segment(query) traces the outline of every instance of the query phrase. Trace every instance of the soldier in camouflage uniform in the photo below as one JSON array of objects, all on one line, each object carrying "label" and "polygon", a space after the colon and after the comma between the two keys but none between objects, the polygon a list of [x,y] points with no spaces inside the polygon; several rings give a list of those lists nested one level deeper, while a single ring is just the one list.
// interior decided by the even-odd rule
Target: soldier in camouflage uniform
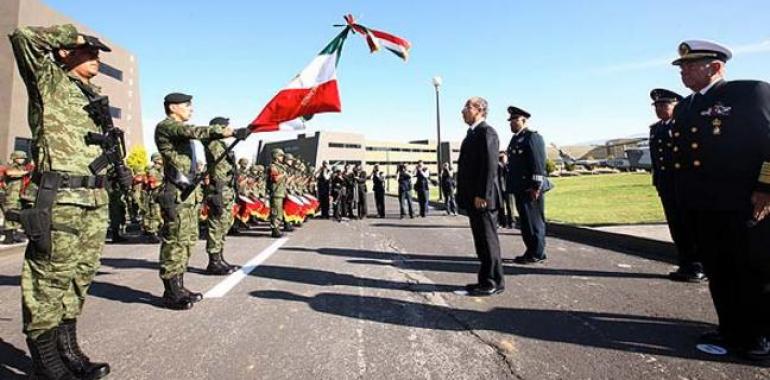
[{"label": "soldier in camouflage uniform", "polygon": [[233,131],[231,127],[213,126],[196,127],[185,123],[190,119],[192,112],[191,96],[179,93],[173,93],[165,96],[164,103],[167,117],[156,126],[154,139],[164,164],[164,177],[163,186],[159,198],[164,223],[161,232],[162,242],[160,248],[160,276],[164,285],[163,303],[166,307],[179,310],[190,309],[194,303],[202,300],[202,295],[185,289],[183,279],[192,250],[198,238],[199,210],[195,192],[185,199],[181,197],[182,192],[192,186],[197,186],[192,182],[197,170],[194,147],[191,141],[195,139],[219,139],[233,136],[235,132],[237,138],[245,138],[249,132],[246,128]]},{"label": "soldier in camouflage uniform", "polygon": [[128,240],[121,234],[126,223],[126,213],[127,205],[123,194],[118,183],[111,182],[107,184],[108,198],[108,214],[109,222],[108,235],[110,238],[112,243],[123,243]]},{"label": "soldier in camouflage uniform", "polygon": [[[28,112],[32,138],[32,154],[35,165],[32,180],[39,186],[35,207],[22,212],[21,220],[30,239],[25,255],[21,278],[21,284],[24,330],[31,353],[33,370],[32,377],[40,379],[96,379],[106,376],[111,368],[105,363],[93,363],[81,350],[77,341],[76,320],[80,314],[91,282],[98,269],[106,233],[108,195],[104,187],[104,173],[91,173],[88,166],[103,153],[98,146],[86,144],[87,133],[102,134],[101,129],[84,109],[92,95],[100,90],[89,82],[99,72],[99,50],[111,50],[95,37],[79,34],[74,25],[46,27],[23,27],[16,29],[10,37],[19,72],[25,83],[29,95]],[[127,186],[132,182],[129,174],[116,179]],[[40,229],[28,231],[34,224]]]},{"label": "soldier in camouflage uniform", "polygon": [[248,159],[244,157],[238,160],[238,172],[241,173],[245,174],[249,173],[250,165],[249,159]]},{"label": "soldier in camouflage uniform", "polygon": [[142,220],[143,230],[149,243],[154,244],[159,243],[158,233],[163,222],[160,206],[158,202],[158,198],[163,180],[163,160],[161,154],[157,152],[152,154],[151,158],[152,164],[146,171],[146,177],[142,200],[143,200],[143,208]]},{"label": "soldier in camouflage uniform", "polygon": [[[229,264],[223,257],[224,242],[227,234],[234,222],[232,211],[235,204],[236,193],[235,182],[235,159],[234,154],[231,150],[216,166],[210,164],[208,168],[209,183],[206,190],[206,201],[208,208],[206,250],[209,256],[209,262],[206,270],[208,274],[218,275],[231,274],[241,267]],[[226,151],[228,145],[222,140],[211,140],[203,139],[207,163],[212,163]],[[211,126],[219,125],[225,127],[229,125],[229,119],[218,117],[210,121]]]},{"label": "soldier in camouflage uniform", "polygon": [[283,150],[277,148],[272,151],[273,160],[270,166],[268,174],[266,178],[267,182],[267,187],[270,197],[270,215],[271,237],[282,237],[283,235],[280,230],[281,226],[285,224],[283,208],[283,203],[286,196],[287,175],[284,163],[284,154]]},{"label": "soldier in camouflage uniform", "polygon": [[[4,205],[4,211],[19,212],[22,208],[21,196],[24,186],[24,182],[28,177],[29,173],[26,168],[27,154],[22,151],[15,151],[11,154],[9,163],[5,175],[6,195]],[[6,219],[5,224],[5,243],[16,243],[25,241],[20,230],[21,226],[18,222],[12,221]]]}]

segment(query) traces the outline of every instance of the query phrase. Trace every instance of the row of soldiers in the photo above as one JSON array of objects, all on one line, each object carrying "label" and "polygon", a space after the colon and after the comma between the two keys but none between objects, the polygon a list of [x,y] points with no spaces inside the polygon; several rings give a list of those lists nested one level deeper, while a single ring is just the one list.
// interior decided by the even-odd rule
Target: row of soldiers
[{"label": "row of soldiers", "polygon": [[14,212],[18,212],[26,205],[34,201],[34,186],[30,186],[33,166],[28,160],[26,152],[22,151],[15,151],[11,153],[8,165],[0,166],[0,214],[4,222],[2,225],[3,243],[8,244],[24,242],[27,241],[18,222],[6,219],[6,215]]}]

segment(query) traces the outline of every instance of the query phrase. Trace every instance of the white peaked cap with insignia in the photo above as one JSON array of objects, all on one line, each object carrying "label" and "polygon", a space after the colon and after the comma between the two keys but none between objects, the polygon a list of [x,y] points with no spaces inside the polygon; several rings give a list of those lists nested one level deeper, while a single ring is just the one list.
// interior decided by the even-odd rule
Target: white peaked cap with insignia
[{"label": "white peaked cap with insignia", "polygon": [[681,65],[683,62],[704,59],[716,59],[725,62],[732,58],[733,53],[728,47],[716,42],[705,40],[687,40],[680,43],[678,48],[679,58],[672,62],[673,65]]}]

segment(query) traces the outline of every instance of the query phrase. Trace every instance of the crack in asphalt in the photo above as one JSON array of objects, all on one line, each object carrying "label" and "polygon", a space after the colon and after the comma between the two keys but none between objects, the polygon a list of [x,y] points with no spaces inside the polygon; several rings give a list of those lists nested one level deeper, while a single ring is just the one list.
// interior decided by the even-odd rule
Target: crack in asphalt
[{"label": "crack in asphalt", "polygon": [[[400,249],[391,238],[385,238],[385,246],[395,258],[394,262],[396,266],[397,271],[406,277],[409,284],[406,289],[429,304],[444,307],[438,310],[462,327],[463,331],[468,333],[481,343],[490,348],[496,353],[498,358],[504,363],[509,373],[513,378],[521,380],[525,379],[522,375],[518,373],[513,362],[498,344],[485,338],[471,325],[460,318],[447,307],[449,305],[442,296],[433,292],[429,293],[442,301],[443,305],[437,304],[436,300],[431,297],[425,292],[418,291],[414,285],[426,285],[430,286],[435,285],[431,282],[423,282],[419,277],[415,276],[407,270],[403,268],[403,264],[409,260],[401,254]],[[430,281],[426,276],[426,280]]]}]

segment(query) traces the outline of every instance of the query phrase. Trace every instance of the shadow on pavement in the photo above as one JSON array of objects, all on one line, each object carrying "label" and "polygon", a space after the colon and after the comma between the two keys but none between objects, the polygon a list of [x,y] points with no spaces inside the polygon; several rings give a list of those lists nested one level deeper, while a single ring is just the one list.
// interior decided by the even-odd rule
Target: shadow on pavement
[{"label": "shadow on pavement", "polygon": [[675,247],[672,243],[654,240],[642,237],[612,233],[588,228],[559,224],[549,223],[547,227],[547,236],[563,240],[618,252],[651,260],[665,262],[671,264],[677,264],[677,255]]},{"label": "shadow on pavement", "polygon": [[[539,266],[524,266],[504,265],[504,271],[506,275],[551,275],[585,277],[628,278],[655,279],[668,279],[668,275],[653,273],[619,272],[589,270],[581,270],[550,268]],[[358,264],[375,265],[383,266],[388,265],[400,268],[425,271],[435,271],[477,274],[479,269],[479,264],[461,262],[450,262],[446,261],[440,262],[432,260],[410,260],[390,263],[381,261],[373,260],[352,259],[346,262]]]},{"label": "shadow on pavement", "polygon": [[[291,251],[314,252],[325,255],[351,258],[348,262],[357,264],[378,265],[387,265],[407,269],[427,271],[466,273],[478,273],[478,258],[471,257],[401,253],[349,249],[345,248],[322,248],[286,247],[281,250]],[[597,277],[618,278],[667,279],[668,275],[653,273],[619,272],[589,270],[558,269],[539,266],[530,266],[504,265],[505,275],[551,275]],[[393,262],[385,262],[381,260],[390,260]]]},{"label": "shadow on pavement", "polygon": [[159,263],[156,261],[151,261],[144,259],[122,258],[102,258],[101,261],[102,266],[107,266],[112,268],[121,269],[151,269],[156,271],[159,270]]},{"label": "shadow on pavement", "polygon": [[746,362],[727,356],[712,356],[701,353],[694,348],[698,335],[714,327],[702,322],[678,319],[583,311],[528,309],[496,307],[488,311],[467,310],[386,298],[329,293],[322,293],[309,297],[282,291],[255,291],[250,293],[253,297],[305,303],[318,312],[345,317],[401,326],[438,330],[462,331],[467,330],[481,330],[494,331],[543,341],[564,343],[637,353],[720,362]]},{"label": "shadow on pavement", "polygon": [[383,289],[404,290],[419,292],[451,292],[458,289],[457,285],[426,284],[399,282],[386,280],[367,278],[321,270],[291,267],[284,267],[278,266],[264,265],[256,268],[250,275],[262,278],[267,278],[305,284],[320,286],[345,286],[362,287]]},{"label": "shadow on pavement", "polygon": [[25,351],[18,348],[0,338],[0,379],[9,380],[24,379],[28,378],[27,373],[30,373],[32,365],[31,359],[27,356]]},{"label": "shadow on pavement", "polygon": [[469,226],[465,225],[454,225],[446,224],[442,225],[434,224],[410,224],[388,223],[374,223],[370,225],[373,227],[391,227],[398,228],[429,229],[466,229],[470,230]]},{"label": "shadow on pavement", "polygon": [[94,281],[89,289],[89,295],[98,297],[123,303],[127,303],[131,304],[136,303],[149,305],[162,308],[162,298],[147,292],[130,288],[125,286],[99,281]]}]

